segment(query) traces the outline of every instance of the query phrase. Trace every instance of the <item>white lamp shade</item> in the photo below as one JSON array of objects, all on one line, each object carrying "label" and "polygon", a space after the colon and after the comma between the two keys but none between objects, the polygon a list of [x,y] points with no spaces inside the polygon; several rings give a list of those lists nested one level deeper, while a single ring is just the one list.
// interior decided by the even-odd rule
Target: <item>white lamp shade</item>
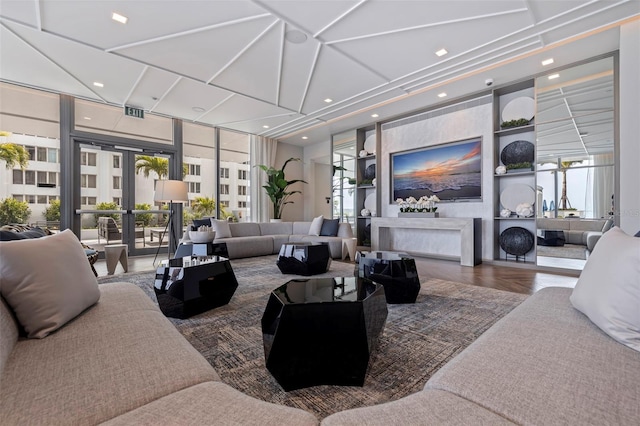
[{"label": "white lamp shade", "polygon": [[188,202],[188,188],[186,182],[175,180],[158,180],[156,183],[156,187],[154,197],[154,201],[159,202]]}]

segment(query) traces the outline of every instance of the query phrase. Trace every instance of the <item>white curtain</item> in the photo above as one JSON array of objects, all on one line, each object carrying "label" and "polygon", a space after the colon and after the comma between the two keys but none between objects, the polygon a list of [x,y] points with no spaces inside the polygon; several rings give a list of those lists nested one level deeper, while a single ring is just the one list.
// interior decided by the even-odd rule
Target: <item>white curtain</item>
[{"label": "white curtain", "polygon": [[264,165],[271,167],[275,165],[277,140],[255,135],[250,135],[251,164],[250,171],[251,184],[250,189],[250,210],[251,220],[255,222],[268,222],[273,216],[273,205],[262,186],[266,184],[267,174],[256,165]]},{"label": "white curtain", "polygon": [[614,165],[614,158],[612,153],[593,155],[593,162],[594,166],[609,165],[609,167],[594,167],[594,174],[593,191],[594,197],[594,218],[605,218],[610,217],[608,213],[612,211],[612,197],[614,193]]}]

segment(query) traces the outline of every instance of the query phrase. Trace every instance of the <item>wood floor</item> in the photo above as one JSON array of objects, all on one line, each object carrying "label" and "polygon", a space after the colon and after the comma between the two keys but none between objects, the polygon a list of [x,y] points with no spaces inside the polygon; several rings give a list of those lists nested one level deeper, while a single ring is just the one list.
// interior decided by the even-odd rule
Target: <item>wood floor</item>
[{"label": "wood floor", "polygon": [[[556,271],[537,269],[501,266],[486,263],[473,267],[463,267],[456,261],[422,258],[416,256],[416,263],[421,280],[428,278],[435,278],[502,290],[525,294],[531,294],[545,287],[553,286],[574,287],[580,271],[557,270]],[[154,256],[141,256],[128,259],[129,272],[141,272],[155,269],[153,264]],[[102,259],[96,262],[95,267],[100,277],[107,275],[106,261]],[[123,273],[123,267],[118,263],[115,274]]]}]

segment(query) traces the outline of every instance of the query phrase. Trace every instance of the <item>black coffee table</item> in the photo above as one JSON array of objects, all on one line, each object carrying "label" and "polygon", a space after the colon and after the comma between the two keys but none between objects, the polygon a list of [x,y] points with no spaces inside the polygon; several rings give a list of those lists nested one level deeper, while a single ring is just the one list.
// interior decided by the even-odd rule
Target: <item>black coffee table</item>
[{"label": "black coffee table", "polygon": [[387,316],[387,307],[384,294],[384,287],[373,282],[352,277],[340,278],[315,278],[290,281],[271,292],[262,320],[262,329],[266,366],[285,391],[319,385],[363,386],[371,354],[384,327]]},{"label": "black coffee table", "polygon": [[537,245],[546,246],[555,246],[559,247],[564,246],[565,242],[565,236],[563,230],[538,230],[537,241]]},{"label": "black coffee table", "polygon": [[328,271],[331,263],[331,257],[328,243],[296,242],[288,243],[282,244],[276,264],[283,274],[293,274],[307,276],[320,274]]},{"label": "black coffee table", "polygon": [[358,261],[358,276],[362,278],[366,278],[384,285],[387,302],[391,304],[410,303],[414,303],[421,288],[419,278],[415,261],[412,257],[405,253],[385,251],[374,251],[370,252],[361,252]]},{"label": "black coffee table", "polygon": [[187,318],[217,307],[225,305],[230,301],[238,285],[234,272],[228,259],[220,256],[210,256],[196,259],[180,258],[170,260],[168,267],[162,266],[157,269],[154,289],[160,309],[166,316],[183,319]]}]

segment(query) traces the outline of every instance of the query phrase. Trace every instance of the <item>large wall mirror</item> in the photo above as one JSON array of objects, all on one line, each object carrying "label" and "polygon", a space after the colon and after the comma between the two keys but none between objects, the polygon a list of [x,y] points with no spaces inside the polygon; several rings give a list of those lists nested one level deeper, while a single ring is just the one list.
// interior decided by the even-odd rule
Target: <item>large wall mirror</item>
[{"label": "large wall mirror", "polygon": [[571,269],[582,269],[593,245],[593,237],[589,242],[587,237],[605,226],[609,226],[613,217],[615,178],[614,132],[615,120],[614,60],[612,56],[540,76],[536,81],[537,191],[538,264]]},{"label": "large wall mirror", "polygon": [[356,129],[338,134],[332,136],[332,146],[333,170],[332,186],[333,190],[332,197],[333,218],[339,218],[341,222],[348,222],[355,228],[355,181],[356,155]]}]

